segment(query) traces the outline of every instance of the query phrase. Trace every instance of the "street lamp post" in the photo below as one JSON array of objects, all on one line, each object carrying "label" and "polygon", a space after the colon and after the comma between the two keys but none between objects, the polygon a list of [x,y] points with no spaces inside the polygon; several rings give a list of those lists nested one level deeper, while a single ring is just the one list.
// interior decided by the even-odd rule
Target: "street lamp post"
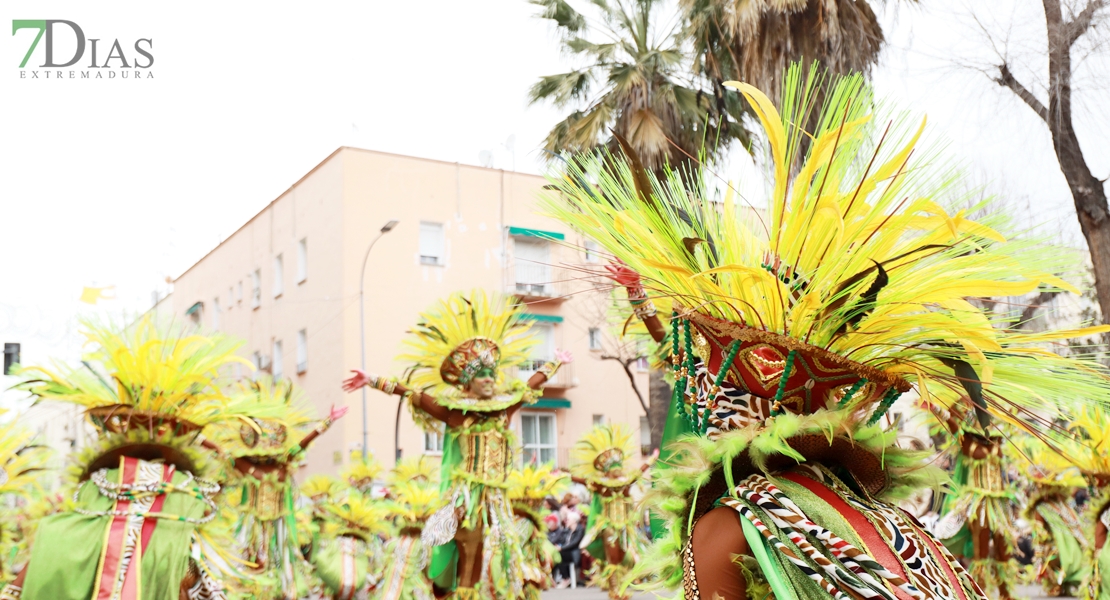
[{"label": "street lamp post", "polygon": [[[361,371],[366,372],[365,321],[364,298],[364,286],[366,266],[371,251],[377,241],[385,234],[392,230],[400,221],[392,219],[381,227],[379,233],[371,242],[367,249],[360,274],[359,302],[361,359]],[[362,418],[362,447],[363,457],[367,456],[368,450],[368,422],[367,399],[367,389],[364,385],[361,390]]]}]

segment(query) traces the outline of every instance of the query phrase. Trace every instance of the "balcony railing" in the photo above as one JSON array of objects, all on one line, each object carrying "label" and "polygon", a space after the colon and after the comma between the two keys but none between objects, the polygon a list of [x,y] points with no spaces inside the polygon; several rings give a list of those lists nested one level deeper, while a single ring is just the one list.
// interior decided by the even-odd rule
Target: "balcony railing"
[{"label": "balcony railing", "polygon": [[513,260],[508,267],[506,292],[519,296],[525,300],[564,299],[570,292],[569,280],[570,275],[565,268],[520,260]]},{"label": "balcony railing", "polygon": [[[575,387],[577,383],[574,376],[574,363],[569,363],[561,366],[551,379],[544,384],[544,388],[559,389],[565,389]],[[550,359],[532,359],[517,367],[510,372],[510,376],[516,377],[526,382],[530,377]]]}]

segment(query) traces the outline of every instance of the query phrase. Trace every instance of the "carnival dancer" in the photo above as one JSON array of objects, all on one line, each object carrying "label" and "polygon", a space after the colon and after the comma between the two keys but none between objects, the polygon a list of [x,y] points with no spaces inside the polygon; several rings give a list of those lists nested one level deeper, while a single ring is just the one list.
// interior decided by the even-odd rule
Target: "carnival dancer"
[{"label": "carnival dancer", "polygon": [[1036,344],[1106,331],[1105,327],[1069,332],[1025,333],[998,327],[965,297],[1024,294],[1039,288],[1077,290],[1053,274],[1064,261],[1031,240],[1008,241],[995,230],[1003,221],[989,216],[979,223],[940,207],[950,177],[925,160],[931,153],[914,149],[924,125],[908,129],[909,120],[873,114],[882,108],[859,76],[831,79],[822,116],[806,119],[818,79],[795,68],[784,76],[783,115],[762,92],[746,84],[728,83],[745,95],[766,134],[772,171],[765,211],[740,209],[730,186],[719,203],[711,200],[696,174],[672,174],[659,181],[623,143],[626,156],[580,156],[566,162],[568,172],[552,177],[547,210],[617,258],[612,275],[627,288],[634,310],[658,342],[668,334],[645,292],[649,288],[672,302],[669,345],[676,382],[661,457],[653,476],[655,509],[666,515],[670,525],[632,574],[659,574],[658,586],[683,586],[684,599],[803,598],[986,598],[955,558],[894,503],[917,488],[937,482],[943,474],[923,466],[922,455],[896,447],[896,431],[883,428],[884,415],[900,394],[916,386],[925,400],[948,408],[967,396],[994,414],[999,404],[1050,411],[1056,408],[1027,392],[1035,388],[1046,397],[1101,398],[1110,390],[1105,372],[1095,361],[1059,357]]},{"label": "carnival dancer", "polygon": [[373,485],[381,473],[382,467],[372,456],[356,450],[351,453],[351,460],[341,473],[341,477],[352,487],[369,498],[373,490]]},{"label": "carnival dancer", "polygon": [[1013,540],[1018,536],[1012,526],[1019,512],[1016,487],[1005,481],[1004,471],[1003,435],[990,432],[990,415],[977,409],[975,425],[971,424],[959,406],[953,406],[946,417],[934,412],[950,432],[955,456],[952,493],[946,497],[934,532],[955,556],[969,559],[971,576],[985,592],[997,590],[997,597],[1004,600],[1011,598],[1009,584],[1017,579],[1017,565],[1011,558]]},{"label": "carnival dancer", "polygon": [[646,460],[640,468],[634,468],[628,464],[638,450],[633,441],[631,432],[622,424],[597,426],[578,441],[571,451],[571,473],[574,481],[587,487],[592,496],[586,534],[582,545],[595,560],[595,566],[600,567],[592,579],[614,600],[626,600],[631,597],[624,583],[629,569],[638,563],[647,545],[639,527],[643,522],[642,513],[637,512],[630,493],[650,464]]},{"label": "carnival dancer", "polygon": [[[213,433],[213,441],[221,450],[231,456],[238,489],[229,495],[237,515],[234,531],[243,551],[244,559],[255,565],[252,580],[255,584],[254,594],[261,598],[287,600],[304,598],[308,593],[309,583],[296,520],[294,470],[311,443],[347,412],[347,407],[332,408],[329,416],[312,427],[308,404],[290,382],[260,378],[242,385],[240,396],[260,414],[265,411],[270,417],[256,416],[229,427],[221,427]],[[297,432],[310,429],[302,438]]]},{"label": "carnival dancer", "polygon": [[525,383],[501,372],[524,363],[531,343],[521,309],[506,297],[487,297],[482,291],[453,294],[422,314],[412,336],[407,341],[408,352],[398,359],[412,364],[404,385],[394,380],[354,371],[355,375],[344,382],[344,389],[351,392],[365,385],[408,398],[417,422],[430,426],[430,418],[446,423],[444,454],[441,470],[441,489],[444,505],[424,528],[424,539],[435,546],[429,572],[440,591],[454,591],[459,598],[518,598],[522,592],[521,543],[516,534],[512,511],[505,493],[507,475],[512,466],[515,441],[508,421],[519,407],[534,401],[538,390],[570,356],[558,351],[556,359],[541,366]]},{"label": "carnival dancer", "polygon": [[231,538],[218,528],[216,498],[221,486],[209,479],[219,471],[196,440],[201,431],[226,419],[243,418],[219,387],[218,369],[239,360],[233,354],[238,345],[223,337],[163,333],[146,317],[123,331],[84,322],[82,329],[90,349],[79,369],[59,364],[22,369],[23,382],[16,385],[41,399],[72,403],[86,408],[86,414],[101,438],[77,457],[67,476],[75,490],[72,507],[43,519],[37,529],[27,565],[13,584],[6,587],[0,597],[61,600],[162,600],[169,598],[224,598],[227,577],[237,577]]},{"label": "carnival dancer", "polygon": [[1110,409],[1092,406],[1082,411],[1073,418],[1069,429],[1078,437],[1070,446],[1072,460],[1084,474],[1091,492],[1083,518],[1089,543],[1088,564],[1088,576],[1083,586],[1083,597],[1087,600],[1110,600],[1110,552],[1107,548],[1107,536],[1110,529]]},{"label": "carnival dancer", "polygon": [[323,506],[326,516],[318,543],[314,549],[312,561],[316,574],[323,582],[329,598],[336,600],[365,600],[377,585],[383,562],[381,536],[388,531],[388,513],[383,505],[352,489],[346,494],[324,501]]},{"label": "carnival dancer", "polygon": [[1033,528],[1034,560],[1033,565],[1036,578],[1048,596],[1072,596],[1089,574],[1088,556],[1089,546],[1084,526],[1074,504],[1073,496],[1077,490],[1086,487],[1086,483],[1077,469],[1062,457],[1039,442],[1025,443],[1025,451],[1032,458],[1029,479],[1034,488],[1027,502],[1024,515]]},{"label": "carnival dancer", "polygon": [[390,486],[391,499],[385,505],[396,520],[396,534],[389,539],[383,551],[383,568],[378,585],[371,594],[372,600],[433,600],[433,584],[426,573],[431,549],[422,539],[422,532],[425,524],[440,504],[438,487],[428,483],[415,480],[400,480]]},{"label": "carnival dancer", "polygon": [[[34,444],[35,434],[21,425],[18,419],[14,419],[0,426],[0,498],[3,502],[0,512],[0,587],[15,578],[15,565],[22,565],[26,558],[26,540],[24,535],[30,516],[30,505],[43,495],[40,479],[46,466],[50,453],[47,447]],[[0,408],[0,417],[9,411]]]},{"label": "carnival dancer", "polygon": [[547,538],[547,530],[539,513],[546,498],[550,496],[558,497],[566,486],[569,478],[564,474],[554,473],[549,465],[536,466],[528,465],[521,469],[512,471],[508,477],[508,494],[516,520],[516,528],[523,545],[523,564],[524,590],[522,598],[526,600],[540,600],[541,592],[553,586],[552,573],[559,551]]}]

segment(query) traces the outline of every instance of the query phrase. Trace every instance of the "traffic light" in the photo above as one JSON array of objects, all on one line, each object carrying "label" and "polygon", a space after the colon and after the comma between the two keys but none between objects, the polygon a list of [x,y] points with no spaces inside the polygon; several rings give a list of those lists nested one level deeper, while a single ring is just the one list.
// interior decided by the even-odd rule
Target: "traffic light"
[{"label": "traffic light", "polygon": [[20,343],[4,343],[3,375],[10,375],[12,366],[20,363]]}]

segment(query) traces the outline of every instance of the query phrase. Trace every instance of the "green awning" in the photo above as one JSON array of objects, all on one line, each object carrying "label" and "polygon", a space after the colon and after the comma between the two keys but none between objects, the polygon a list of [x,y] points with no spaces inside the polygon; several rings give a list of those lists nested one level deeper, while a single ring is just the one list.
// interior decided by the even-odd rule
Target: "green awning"
[{"label": "green awning", "polygon": [[195,313],[201,309],[203,305],[203,302],[197,302],[187,309],[185,313],[187,316]]},{"label": "green awning", "polygon": [[509,236],[526,237],[532,237],[553,240],[565,240],[565,235],[561,233],[517,227],[509,227]]},{"label": "green awning", "polygon": [[571,401],[563,398],[541,398],[535,403],[529,406],[529,408],[548,409],[567,409],[571,408]]},{"label": "green awning", "polygon": [[563,322],[564,318],[562,316],[552,315],[545,315],[530,313],[522,313],[521,316],[522,319],[542,322],[559,323]]}]

